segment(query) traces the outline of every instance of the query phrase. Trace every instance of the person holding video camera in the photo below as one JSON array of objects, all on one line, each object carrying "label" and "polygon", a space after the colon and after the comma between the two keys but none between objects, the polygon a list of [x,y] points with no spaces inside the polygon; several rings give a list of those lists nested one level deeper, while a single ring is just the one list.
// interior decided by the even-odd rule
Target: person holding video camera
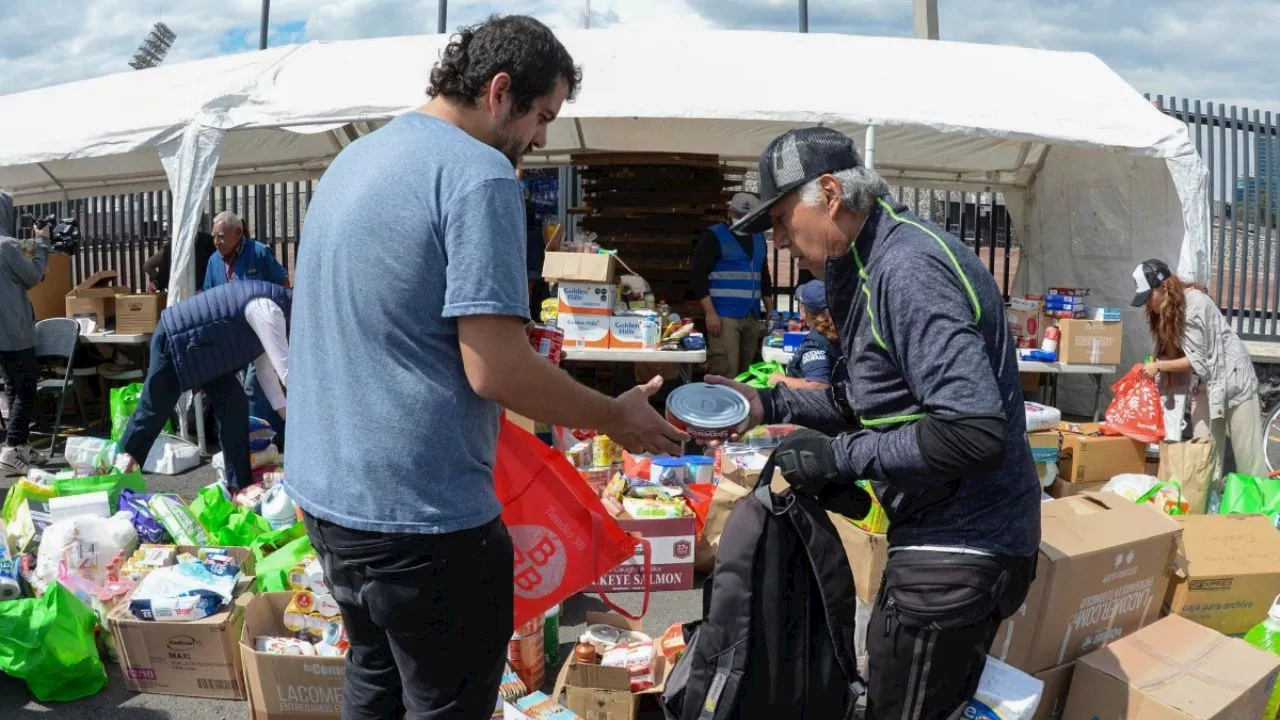
[{"label": "person holding video camera", "polygon": [[14,227],[14,207],[11,195],[0,190],[0,372],[9,409],[4,443],[0,450],[0,474],[25,474],[32,464],[39,464],[39,458],[29,443],[30,419],[38,385],[38,367],[35,346],[34,310],[27,295],[27,290],[39,284],[45,275],[50,247],[51,226],[47,224],[35,227],[35,238],[30,241],[20,241],[4,234]]}]

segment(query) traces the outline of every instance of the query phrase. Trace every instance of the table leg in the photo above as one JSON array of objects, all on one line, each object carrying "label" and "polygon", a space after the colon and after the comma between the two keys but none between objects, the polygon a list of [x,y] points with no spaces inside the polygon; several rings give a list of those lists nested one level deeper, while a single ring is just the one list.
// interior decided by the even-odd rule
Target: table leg
[{"label": "table leg", "polygon": [[1091,375],[1095,386],[1094,399],[1094,407],[1093,422],[1098,422],[1100,418],[1102,409],[1100,405],[1101,401],[1102,383],[1102,375]]},{"label": "table leg", "polygon": [[683,383],[687,384],[693,382],[693,364],[682,363],[678,365],[679,375]]}]

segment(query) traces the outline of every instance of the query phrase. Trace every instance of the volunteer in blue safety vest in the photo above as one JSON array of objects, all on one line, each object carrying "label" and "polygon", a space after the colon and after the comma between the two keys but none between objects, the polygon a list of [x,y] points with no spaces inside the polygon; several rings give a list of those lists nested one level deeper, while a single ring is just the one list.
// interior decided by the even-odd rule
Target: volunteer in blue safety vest
[{"label": "volunteer in blue safety vest", "polygon": [[692,261],[692,290],[705,311],[708,346],[708,370],[713,373],[735,377],[751,365],[760,347],[762,328],[761,313],[762,305],[766,315],[772,311],[772,286],[766,263],[766,242],[763,233],[737,237],[730,229],[730,225],[751,212],[759,203],[757,196],[745,192],[735,194],[730,203],[729,222],[721,222],[702,232],[696,245]]}]

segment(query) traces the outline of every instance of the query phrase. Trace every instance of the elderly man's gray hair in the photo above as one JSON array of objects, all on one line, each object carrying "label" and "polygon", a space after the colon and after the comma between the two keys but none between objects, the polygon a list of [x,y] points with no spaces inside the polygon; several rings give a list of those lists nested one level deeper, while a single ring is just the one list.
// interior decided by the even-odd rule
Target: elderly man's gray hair
[{"label": "elderly man's gray hair", "polygon": [[240,230],[243,234],[244,226],[242,219],[236,213],[229,211],[224,211],[219,213],[214,217],[212,225],[215,226],[224,223],[231,227]]},{"label": "elderly man's gray hair", "polygon": [[[851,212],[868,212],[878,199],[889,192],[889,185],[874,170],[864,167],[857,167],[832,173],[839,183],[842,190],[841,196],[844,207]],[[823,203],[823,194],[818,178],[804,185],[800,190],[800,200],[809,206],[815,206]]]}]

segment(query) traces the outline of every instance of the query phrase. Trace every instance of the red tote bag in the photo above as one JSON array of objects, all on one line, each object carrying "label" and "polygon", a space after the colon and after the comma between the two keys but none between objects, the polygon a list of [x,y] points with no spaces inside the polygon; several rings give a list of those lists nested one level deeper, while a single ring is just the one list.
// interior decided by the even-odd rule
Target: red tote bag
[{"label": "red tote bag", "polygon": [[[588,586],[632,556],[640,544],[643,553],[646,580],[649,576],[651,560],[647,542],[627,534],[607,511],[578,472],[563,455],[503,417],[494,472],[496,493],[503,506],[502,518],[513,541],[515,553],[514,580],[515,625],[520,626]],[[640,616],[631,615],[601,595],[607,606],[635,620],[647,612],[649,589],[647,581]]]}]

